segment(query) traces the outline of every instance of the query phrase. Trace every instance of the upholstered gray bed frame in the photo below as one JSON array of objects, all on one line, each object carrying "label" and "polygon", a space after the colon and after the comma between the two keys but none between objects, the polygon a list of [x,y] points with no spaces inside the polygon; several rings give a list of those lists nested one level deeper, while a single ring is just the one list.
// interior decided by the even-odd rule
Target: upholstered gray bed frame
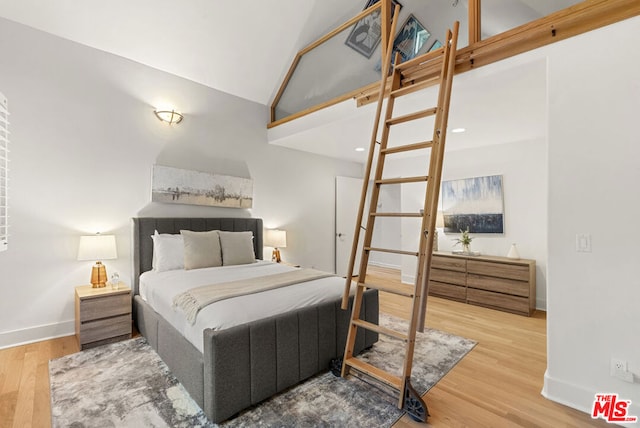
[{"label": "upholstered gray bed frame", "polygon": [[[180,233],[181,229],[200,231],[212,230],[253,231],[256,258],[262,258],[262,220],[251,218],[133,218],[133,264],[134,318],[138,329],[156,351],[212,422],[218,423],[227,419],[244,409],[329,368],[331,359],[342,356],[351,312],[340,310],[340,300],[310,307],[263,319],[223,330],[204,330],[204,354],[199,351],[138,295],[138,279],[140,274],[151,269],[153,248],[151,236],[156,229],[159,233]],[[378,323],[378,295],[376,290],[366,291],[362,311],[365,319]],[[378,340],[377,333],[360,330],[356,342],[358,351],[369,347]]]}]

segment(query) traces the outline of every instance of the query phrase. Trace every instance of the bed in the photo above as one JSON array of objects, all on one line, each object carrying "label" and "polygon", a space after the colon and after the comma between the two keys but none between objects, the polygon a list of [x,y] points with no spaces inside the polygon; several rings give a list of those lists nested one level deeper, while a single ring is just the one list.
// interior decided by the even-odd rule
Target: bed
[{"label": "bed", "polygon": [[[178,235],[182,229],[199,232],[215,230],[234,232],[253,232],[253,249],[256,259],[262,259],[263,224],[260,218],[153,218],[148,217],[132,219],[133,301],[134,319],[138,330],[159,355],[212,422],[219,423],[233,416],[242,410],[329,368],[331,361],[342,356],[351,312],[340,310],[341,296],[294,309],[245,322],[225,328],[206,328],[200,333],[202,341],[189,337],[162,307],[154,307],[141,294],[140,276],[153,270],[153,233]],[[363,301],[362,316],[372,322],[378,323],[378,295],[376,290],[368,290]],[[356,342],[356,350],[360,351],[369,347],[378,340],[377,333],[360,330]],[[256,269],[285,269],[256,263]],[[333,280],[343,283],[343,279],[334,277],[317,281]],[[143,289],[147,278],[143,276],[142,294],[150,292]]]}]

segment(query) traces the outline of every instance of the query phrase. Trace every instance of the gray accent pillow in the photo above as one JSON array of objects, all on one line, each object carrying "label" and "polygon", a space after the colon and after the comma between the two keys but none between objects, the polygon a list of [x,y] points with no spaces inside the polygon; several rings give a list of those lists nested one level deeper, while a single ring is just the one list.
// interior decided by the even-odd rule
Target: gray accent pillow
[{"label": "gray accent pillow", "polygon": [[255,262],[255,256],[253,242],[253,233],[249,231],[241,232],[233,232],[219,231],[220,242],[222,250],[222,260],[224,266],[232,265],[249,264]]},{"label": "gray accent pillow", "polygon": [[184,266],[185,270],[212,267],[217,267],[222,266],[222,257],[219,234],[218,230],[203,232],[199,232],[184,230],[179,231],[184,239]]}]

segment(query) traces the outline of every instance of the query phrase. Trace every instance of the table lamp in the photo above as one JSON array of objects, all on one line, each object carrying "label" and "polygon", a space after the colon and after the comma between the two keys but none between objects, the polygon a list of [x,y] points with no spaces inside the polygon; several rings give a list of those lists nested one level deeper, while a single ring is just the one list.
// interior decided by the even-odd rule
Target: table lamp
[{"label": "table lamp", "polygon": [[264,241],[264,245],[269,247],[273,247],[272,260],[280,264],[281,258],[279,248],[286,248],[286,231],[274,229],[270,229],[265,231]]},{"label": "table lamp", "polygon": [[92,288],[98,288],[105,287],[107,280],[106,267],[102,264],[102,260],[115,259],[117,258],[116,244],[114,235],[103,235],[98,234],[87,236],[81,236],[78,253],[78,261],[91,260],[96,262],[92,268],[91,279]]}]

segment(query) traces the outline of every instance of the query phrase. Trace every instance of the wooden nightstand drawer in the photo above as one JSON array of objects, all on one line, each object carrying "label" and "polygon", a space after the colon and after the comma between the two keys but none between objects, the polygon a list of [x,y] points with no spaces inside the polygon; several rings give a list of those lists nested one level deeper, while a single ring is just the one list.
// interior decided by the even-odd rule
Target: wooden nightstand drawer
[{"label": "wooden nightstand drawer", "polygon": [[86,322],[81,324],[80,338],[82,344],[94,342],[118,336],[127,335],[131,335],[131,318],[129,314],[116,317]]},{"label": "wooden nightstand drawer", "polygon": [[80,309],[80,322],[84,322],[88,320],[93,320],[111,317],[131,313],[131,299],[129,293],[125,294],[109,295],[84,299]]}]

